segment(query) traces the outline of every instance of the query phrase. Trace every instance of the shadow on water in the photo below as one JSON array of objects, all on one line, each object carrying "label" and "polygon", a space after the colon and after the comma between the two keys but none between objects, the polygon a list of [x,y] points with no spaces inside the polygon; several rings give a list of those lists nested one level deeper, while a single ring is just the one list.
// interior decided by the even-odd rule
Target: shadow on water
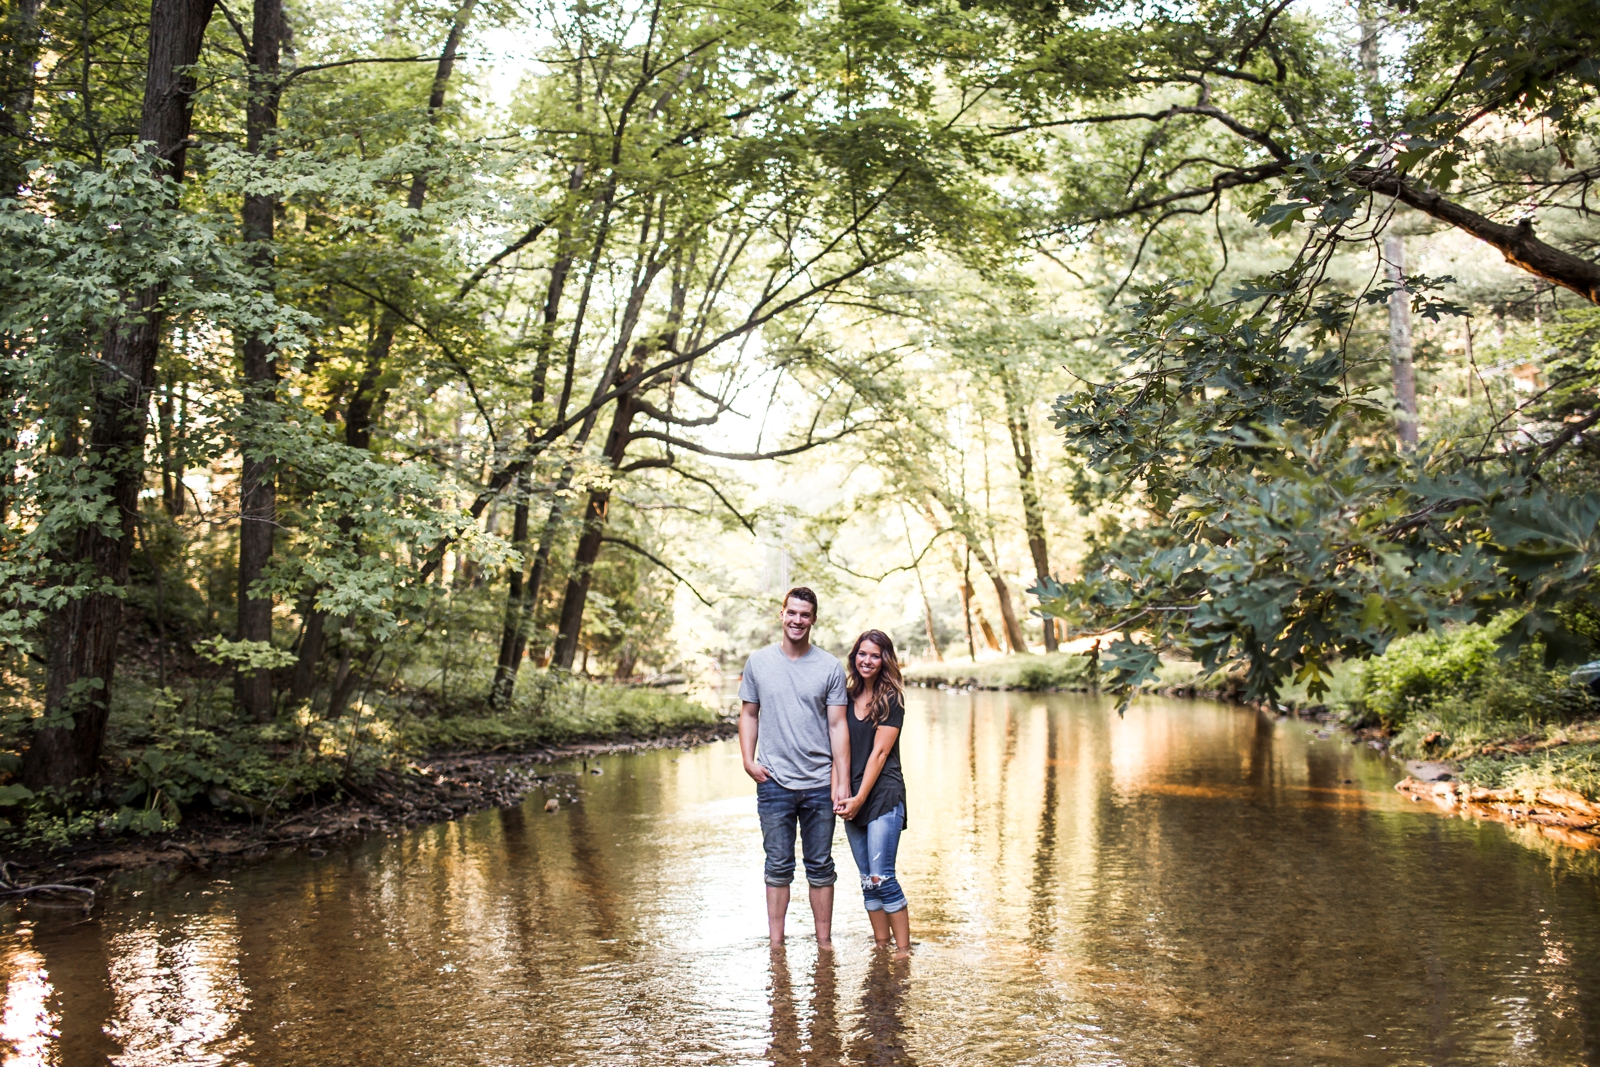
[{"label": "shadow on water", "polygon": [[764,936],[761,848],[751,788],[733,743],[604,759],[604,776],[580,776],[578,801],[547,814],[537,793],[527,805],[351,845],[322,859],[290,858],[206,876],[147,872],[119,877],[91,918],[26,904],[0,916],[0,1059],[5,1065],[330,1067],[669,1064],[1253,1064],[1271,1061],[1330,1065],[1571,1064],[1600,1062],[1600,876],[1594,857],[1535,852],[1504,827],[1442,818],[1395,795],[1396,767],[1367,749],[1250,711],[1199,702],[1149,700],[1119,719],[1108,701],[1090,697],[915,692],[902,742],[912,816],[899,861],[919,948],[908,962],[876,951],[851,878],[839,883],[834,954],[817,954],[803,892],[795,895],[788,950],[772,954]]}]

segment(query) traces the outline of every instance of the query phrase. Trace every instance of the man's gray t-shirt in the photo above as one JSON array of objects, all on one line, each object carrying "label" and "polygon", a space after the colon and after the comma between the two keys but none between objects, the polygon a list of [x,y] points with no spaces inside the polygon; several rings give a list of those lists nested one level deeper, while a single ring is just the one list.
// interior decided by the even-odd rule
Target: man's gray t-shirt
[{"label": "man's gray t-shirt", "polygon": [[785,789],[798,790],[830,786],[832,759],[826,707],[848,704],[842,664],[832,655],[812,645],[798,661],[791,661],[776,644],[753,652],[746,661],[739,692],[740,700],[760,705],[758,762],[769,770],[774,780]]}]

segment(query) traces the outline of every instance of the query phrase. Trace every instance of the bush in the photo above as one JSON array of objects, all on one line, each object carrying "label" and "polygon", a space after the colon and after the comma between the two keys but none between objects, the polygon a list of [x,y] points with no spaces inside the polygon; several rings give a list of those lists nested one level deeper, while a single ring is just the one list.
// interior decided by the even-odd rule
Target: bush
[{"label": "bush", "polygon": [[1392,643],[1384,654],[1369,661],[1362,672],[1356,695],[1357,708],[1372,715],[1390,730],[1401,728],[1419,709],[1427,707],[1440,697],[1461,695],[1473,689],[1501,663],[1498,656],[1499,640],[1517,620],[1506,614],[1488,625],[1468,625],[1404,637]]},{"label": "bush", "polygon": [[1562,725],[1594,711],[1594,702],[1587,690],[1568,681],[1568,670],[1545,668],[1542,648],[1533,644],[1507,660],[1499,654],[1499,639],[1515,621],[1514,616],[1503,616],[1488,625],[1465,626],[1401,639],[1362,668],[1354,709],[1357,720],[1377,721],[1395,733],[1393,748],[1402,755],[1467,758],[1480,754],[1486,747],[1509,738],[1549,736]]}]

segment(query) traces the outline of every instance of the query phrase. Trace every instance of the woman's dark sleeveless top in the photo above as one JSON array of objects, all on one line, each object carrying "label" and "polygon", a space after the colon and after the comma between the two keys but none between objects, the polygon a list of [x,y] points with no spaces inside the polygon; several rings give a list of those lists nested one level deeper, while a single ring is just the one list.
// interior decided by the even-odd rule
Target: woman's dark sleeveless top
[{"label": "woman's dark sleeveless top", "polygon": [[[898,749],[898,736],[870,793],[852,821],[859,826],[863,826],[905,802],[906,792]],[[869,719],[864,721],[857,718],[853,700],[846,708],[851,754],[851,782],[852,794],[859,792],[869,757],[873,751],[878,724]],[[882,726],[903,729],[904,715],[903,704],[898,700],[893,700]]]}]

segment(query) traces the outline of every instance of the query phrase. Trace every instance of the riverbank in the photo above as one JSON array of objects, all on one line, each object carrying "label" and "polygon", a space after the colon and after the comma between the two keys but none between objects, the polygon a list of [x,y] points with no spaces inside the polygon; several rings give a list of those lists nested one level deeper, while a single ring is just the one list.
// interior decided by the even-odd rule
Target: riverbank
[{"label": "riverbank", "polygon": [[285,709],[271,722],[240,721],[225,693],[173,706],[127,685],[113,709],[101,773],[70,795],[36,794],[14,780],[27,737],[13,736],[0,750],[0,896],[37,896],[40,884],[62,887],[49,893],[79,902],[111,871],[154,863],[202,867],[248,860],[358,834],[388,831],[514,803],[537,791],[560,805],[577,797],[577,778],[549,771],[552,763],[647,748],[691,746],[731,735],[737,726],[707,701],[655,689],[540,674],[501,712],[466,689],[453,706],[440,706],[433,694],[397,686],[337,717],[317,717],[310,708]]},{"label": "riverbank", "polygon": [[[315,857],[332,844],[357,837],[460,818],[490,808],[515,806],[538,793],[551,811],[582,801],[584,773],[600,774],[602,757],[653,749],[690,748],[736,735],[736,719],[719,718],[668,733],[642,738],[625,736],[532,747],[517,751],[446,750],[395,768],[377,768],[363,781],[345,780],[334,796],[308,796],[300,806],[247,819],[222,810],[193,812],[170,832],[149,836],[82,840],[61,848],[24,850],[7,855],[0,865],[0,895],[45,895],[88,904],[80,889],[94,890],[116,871],[153,865],[207,870],[305,850]],[[577,771],[552,771],[551,764],[579,761]],[[40,893],[40,886],[62,886],[61,891]]]},{"label": "riverbank", "polygon": [[[1081,653],[1057,652],[1002,656],[978,660],[958,659],[919,662],[906,667],[902,674],[907,685],[928,688],[975,689],[994,691],[1060,692],[1098,692],[1100,681],[1097,656]],[[1163,695],[1207,697],[1237,702],[1237,684],[1226,678],[1218,685],[1201,677],[1198,663],[1174,661],[1162,663],[1156,683],[1145,690]]]},{"label": "riverbank", "polygon": [[[1549,842],[1576,849],[1600,849],[1600,719],[1593,698],[1559,671],[1546,670],[1534,655],[1503,663],[1494,657],[1497,629],[1477,627],[1404,639],[1370,663],[1336,665],[1328,693],[1313,702],[1303,687],[1289,687],[1273,705],[1255,704],[1264,714],[1292,714],[1327,728],[1344,730],[1351,740],[1388,753],[1409,769],[1396,788],[1415,801],[1431,803],[1447,814],[1514,824]],[[1073,692],[1090,691],[1096,678],[1091,659],[1081,654],[1056,653],[914,664],[905,670],[907,684],[932,688]],[[1240,702],[1240,679],[1202,677],[1197,663],[1169,662],[1148,692]]]}]

